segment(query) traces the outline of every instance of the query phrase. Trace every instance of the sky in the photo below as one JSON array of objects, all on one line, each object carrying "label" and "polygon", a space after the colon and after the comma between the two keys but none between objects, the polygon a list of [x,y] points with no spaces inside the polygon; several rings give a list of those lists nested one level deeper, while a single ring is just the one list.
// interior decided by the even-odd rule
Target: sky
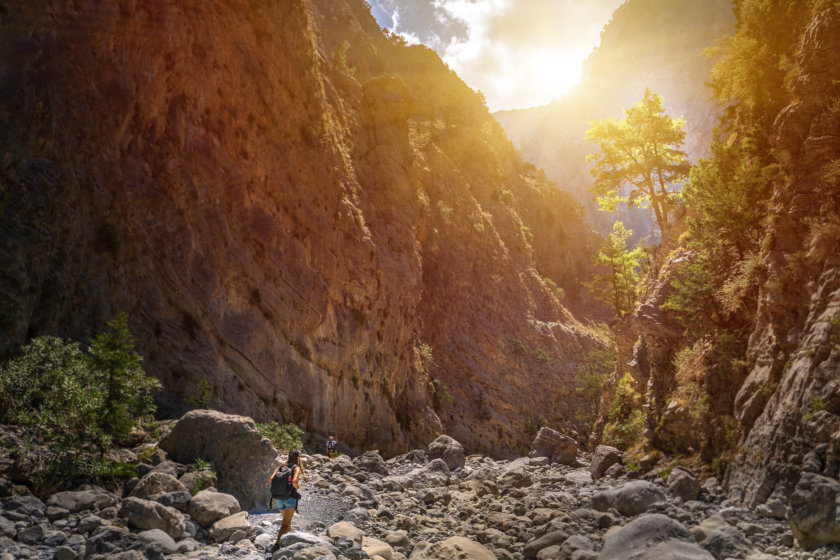
[{"label": "sky", "polygon": [[491,111],[543,105],[561,97],[578,81],[583,61],[599,43],[601,29],[609,20],[612,13],[624,0],[368,0],[373,14],[380,26],[399,34],[412,44],[422,43],[436,50],[443,60],[472,88],[483,92]]}]

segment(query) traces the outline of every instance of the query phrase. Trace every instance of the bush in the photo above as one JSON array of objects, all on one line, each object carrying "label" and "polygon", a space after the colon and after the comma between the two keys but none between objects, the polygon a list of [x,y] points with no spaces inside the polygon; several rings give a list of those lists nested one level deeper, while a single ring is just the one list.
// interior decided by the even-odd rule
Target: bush
[{"label": "bush", "polygon": [[429,391],[432,398],[432,404],[435,411],[440,412],[444,406],[451,403],[454,399],[448,390],[448,386],[442,380],[435,378],[429,382]]},{"label": "bush", "polygon": [[276,421],[272,421],[265,423],[257,423],[257,427],[264,437],[268,438],[279,451],[288,451],[294,449],[301,449],[303,444],[301,438],[305,432],[299,426],[292,424],[279,425]]}]

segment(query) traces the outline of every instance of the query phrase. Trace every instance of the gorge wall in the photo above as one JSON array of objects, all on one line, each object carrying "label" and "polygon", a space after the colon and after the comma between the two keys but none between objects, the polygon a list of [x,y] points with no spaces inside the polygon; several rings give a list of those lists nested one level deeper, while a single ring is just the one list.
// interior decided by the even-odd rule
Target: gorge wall
[{"label": "gorge wall", "polygon": [[[646,87],[663,96],[666,112],[673,117],[684,116],[686,120],[686,140],[684,148],[692,160],[707,154],[712,130],[716,126],[719,110],[705,84],[714,60],[704,54],[704,50],[715,45],[717,40],[732,30],[734,19],[730,0],[695,2],[688,0],[628,0],[617,9],[601,34],[600,44],[583,64],[580,83],[561,99],[541,107],[497,112],[495,116],[527,160],[544,169],[549,177],[571,193],[587,210],[587,219],[605,234],[611,231],[615,215],[599,212],[593,196],[588,190],[593,183],[585,157],[598,147],[584,139],[589,121],[622,117],[622,109],[641,101]],[[651,233],[652,223],[647,211],[623,211],[617,217],[633,228],[637,236],[646,237]]]},{"label": "gorge wall", "polygon": [[[86,342],[120,311],[126,310],[146,369],[164,382],[159,408],[166,415],[182,414],[203,378],[212,388],[211,406],[220,410],[299,424],[313,433],[334,433],[351,446],[377,447],[389,454],[426,441],[445,430],[473,450],[508,455],[525,450],[537,410],[549,426],[569,423],[575,409],[574,375],[586,352],[600,343],[563,306],[582,311],[590,304],[579,279],[589,274],[589,253],[600,241],[583,223],[581,207],[524,163],[479,98],[429,50],[382,34],[363,0],[293,0],[280,2],[171,0],[0,2],[0,356],[8,357],[33,336],[53,334]],[[435,378],[448,386],[452,403],[429,389]]]},{"label": "gorge wall", "polygon": [[[816,1],[797,4],[744,2],[738,41],[784,45],[784,39],[772,42],[781,31],[795,39],[781,53],[765,47],[756,58],[760,66],[771,53],[795,63],[779,69],[777,79],[753,74],[764,84],[765,107],[774,108],[769,119],[759,120],[759,105],[741,104],[741,123],[730,120],[725,145],[737,149],[738,125],[751,130],[766,130],[757,141],[768,148],[756,153],[766,160],[747,178],[767,193],[766,214],[760,217],[755,254],[716,263],[725,278],[706,311],[723,317],[692,329],[678,321],[676,310],[664,305],[684,277],[680,267],[698,259],[698,246],[685,246],[682,223],[655,255],[639,308],[624,325],[623,349],[629,359],[629,346],[637,341],[631,372],[645,400],[648,445],[675,454],[701,452],[706,460],[725,467],[725,483],[730,496],[752,507],[764,507],[767,514],[784,517],[787,503],[805,471],[836,479],[840,470],[840,211],[840,8],[834,3]],[[729,347],[719,334],[734,324],[746,327],[745,338],[727,334]],[[734,292],[745,307],[726,317]],[[722,183],[740,184],[737,167]],[[767,23],[769,14],[783,22],[783,29]],[[781,91],[781,104],[765,92]],[[747,64],[734,70],[745,75],[751,67]]]}]

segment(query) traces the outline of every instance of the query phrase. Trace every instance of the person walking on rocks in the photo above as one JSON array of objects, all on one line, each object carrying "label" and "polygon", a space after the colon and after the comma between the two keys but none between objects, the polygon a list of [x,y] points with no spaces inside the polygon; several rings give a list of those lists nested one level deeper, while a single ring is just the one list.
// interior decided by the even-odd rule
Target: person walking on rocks
[{"label": "person walking on rocks", "polygon": [[292,518],[298,506],[298,502],[301,497],[299,491],[299,480],[302,473],[300,454],[299,450],[290,450],[286,463],[280,465],[272,474],[270,481],[272,496],[276,503],[274,507],[282,512],[282,522],[274,548],[279,546],[280,538],[291,530]]},{"label": "person walking on rocks", "polygon": [[336,447],[337,443],[336,439],[334,435],[330,435],[326,443],[326,455],[331,458],[332,458],[336,451]]}]

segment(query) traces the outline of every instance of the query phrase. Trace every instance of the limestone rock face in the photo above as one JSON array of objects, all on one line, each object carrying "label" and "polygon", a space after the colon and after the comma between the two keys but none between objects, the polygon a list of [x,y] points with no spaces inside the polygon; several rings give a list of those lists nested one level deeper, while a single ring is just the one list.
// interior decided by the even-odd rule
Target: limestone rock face
[{"label": "limestone rock face", "polygon": [[[582,220],[581,207],[521,159],[478,97],[426,47],[401,45],[385,36],[361,0],[255,3],[238,0],[217,5],[195,0],[108,2],[85,0],[57,6],[12,0],[0,25],[2,188],[0,262],[0,359],[16,351],[29,337],[49,333],[86,341],[120,311],[126,310],[145,368],[164,383],[159,409],[174,418],[184,414],[202,379],[208,381],[214,410],[297,423],[314,434],[332,432],[345,444],[395,454],[446,431],[470,449],[512,455],[526,451],[526,415],[510,404],[527,402],[555,426],[572,419],[577,397],[572,387],[576,366],[596,343],[562,305],[548,277],[573,301],[588,299],[579,281],[591,267],[588,248],[600,242]],[[433,379],[446,384],[452,402],[434,402],[428,387]],[[332,56],[345,41],[351,45],[344,65]],[[433,359],[424,362],[415,356],[427,347]]]},{"label": "limestone rock face", "polygon": [[[840,311],[840,253],[837,249],[838,230],[827,213],[825,188],[836,194],[837,184],[826,183],[827,168],[840,157],[840,119],[832,100],[838,93],[836,84],[840,76],[840,9],[836,5],[817,14],[808,27],[799,50],[801,73],[794,86],[795,100],[777,118],[778,139],[774,153],[786,178],[777,182],[771,207],[777,209],[772,218],[777,221],[767,240],[768,280],[761,291],[755,327],[748,350],[752,366],[735,399],[735,414],[748,430],[741,453],[726,474],[730,494],[753,506],[769,502],[786,502],[797,487],[801,473],[804,483],[810,480],[802,470],[837,477],[840,446],[840,393],[836,373],[840,365],[840,354],[836,353],[837,319]],[[804,268],[790,267],[790,259],[800,252],[808,256]]]},{"label": "limestone rock face", "polygon": [[272,472],[280,462],[276,451],[268,439],[263,438],[252,419],[208,410],[196,410],[187,413],[177,422],[169,434],[160,441],[159,446],[177,461],[188,463],[197,457],[211,462],[217,471],[219,490],[234,496],[241,507],[246,510],[258,505],[264,505],[268,494],[268,481]]}]

